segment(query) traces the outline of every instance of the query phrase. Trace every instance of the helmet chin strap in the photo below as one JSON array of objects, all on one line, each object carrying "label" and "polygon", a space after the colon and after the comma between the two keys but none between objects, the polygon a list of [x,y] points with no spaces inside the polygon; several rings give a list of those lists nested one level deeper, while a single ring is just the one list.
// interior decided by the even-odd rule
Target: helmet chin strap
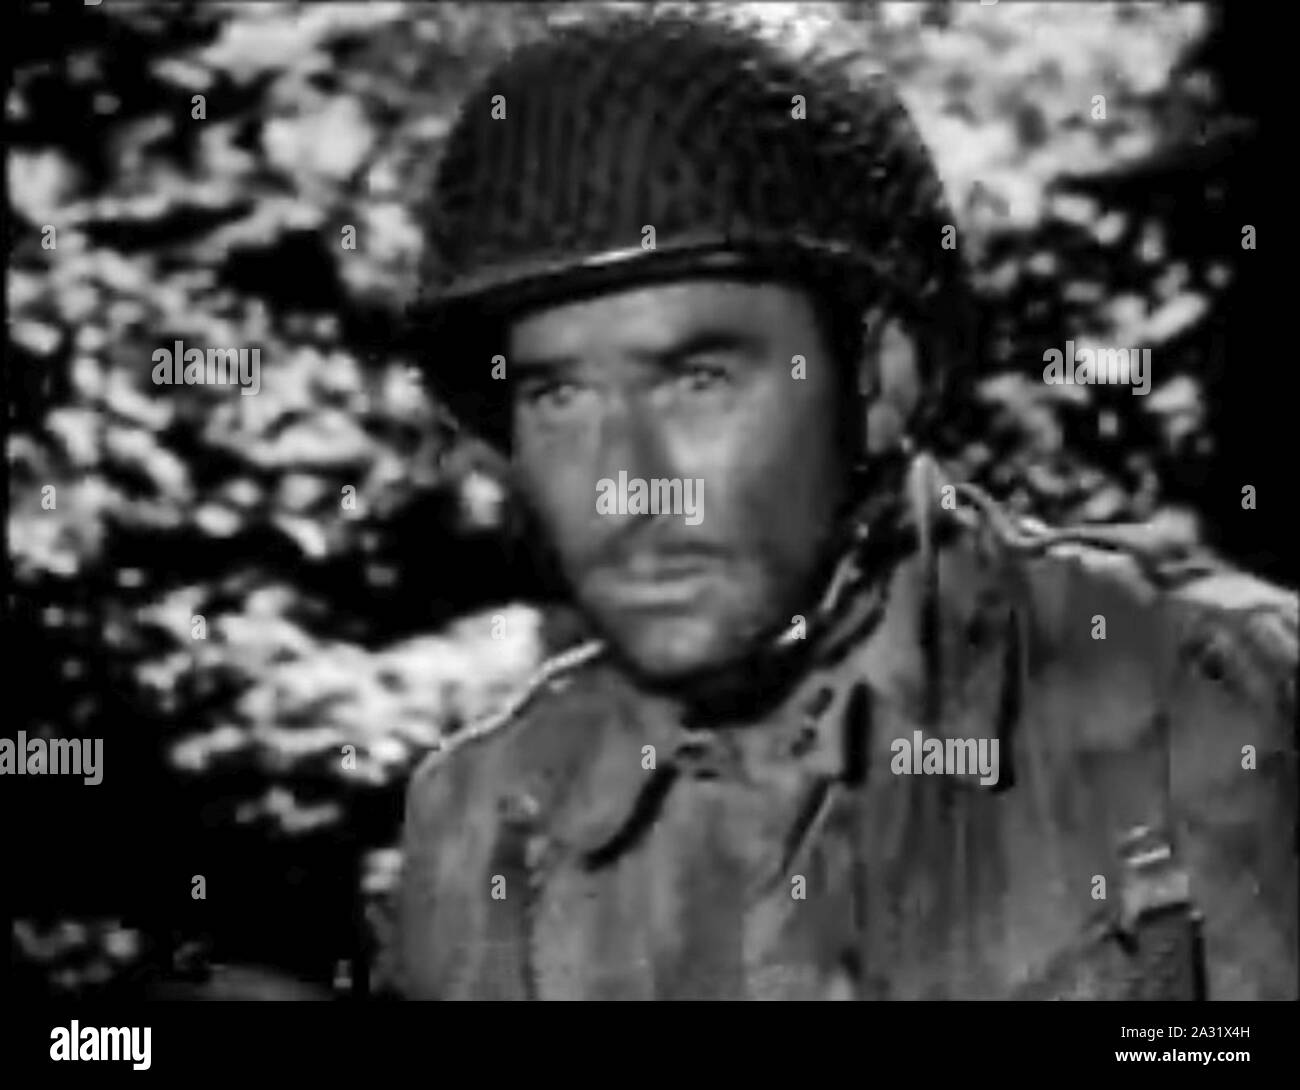
[{"label": "helmet chin strap", "polygon": [[927,726],[935,726],[942,717],[942,686],[940,682],[942,666],[939,602],[939,576],[936,545],[934,540],[936,500],[940,493],[941,481],[939,468],[934,458],[925,451],[911,458],[908,468],[906,493],[912,522],[915,528],[922,575],[922,598],[920,624],[921,648],[925,663],[925,674],[929,681],[925,688],[924,720]]}]

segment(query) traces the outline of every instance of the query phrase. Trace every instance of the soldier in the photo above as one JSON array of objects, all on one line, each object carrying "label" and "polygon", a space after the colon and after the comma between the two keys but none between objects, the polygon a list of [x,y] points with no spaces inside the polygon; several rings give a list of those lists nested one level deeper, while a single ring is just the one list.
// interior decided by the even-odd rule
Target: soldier
[{"label": "soldier", "polygon": [[678,17],[633,17],[582,24],[515,53],[468,99],[440,165],[419,329],[436,385],[457,415],[506,454],[544,554],[577,619],[554,626],[569,637],[509,709],[454,735],[417,770],[409,789],[395,955],[403,994],[418,998],[1294,998],[1297,989],[1296,756],[1293,728],[1297,609],[1290,595],[1209,562],[1170,556],[1135,530],[1054,531],[1010,517],[973,484],[948,480],[934,455],[965,387],[968,312],[937,176],[904,111],[882,83],[855,83],[827,60],[799,66],[747,31]]}]

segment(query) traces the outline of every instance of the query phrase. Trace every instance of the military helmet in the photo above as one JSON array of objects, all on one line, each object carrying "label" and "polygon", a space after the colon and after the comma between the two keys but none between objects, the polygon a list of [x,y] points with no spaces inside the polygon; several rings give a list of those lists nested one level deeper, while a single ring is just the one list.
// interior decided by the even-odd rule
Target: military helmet
[{"label": "military helmet", "polygon": [[431,229],[413,316],[416,328],[454,328],[456,315],[477,317],[637,282],[715,271],[768,274],[823,283],[859,312],[877,298],[930,321],[962,281],[955,252],[940,245],[947,215],[940,179],[906,111],[883,78],[851,79],[848,64],[823,57],[796,59],[767,37],[729,21],[663,14],[621,14],[572,25],[517,50],[469,95],[445,143],[429,210]]}]

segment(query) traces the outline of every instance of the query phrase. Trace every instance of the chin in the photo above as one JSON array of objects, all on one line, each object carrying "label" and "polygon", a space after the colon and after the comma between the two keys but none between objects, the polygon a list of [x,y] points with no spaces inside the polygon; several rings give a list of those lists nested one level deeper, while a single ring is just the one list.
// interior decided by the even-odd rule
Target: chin
[{"label": "chin", "polygon": [[726,618],[710,615],[676,613],[666,610],[661,613],[647,611],[631,615],[623,614],[607,617],[601,627],[614,651],[639,681],[651,688],[687,687],[734,667],[752,652],[761,627],[749,618]]}]

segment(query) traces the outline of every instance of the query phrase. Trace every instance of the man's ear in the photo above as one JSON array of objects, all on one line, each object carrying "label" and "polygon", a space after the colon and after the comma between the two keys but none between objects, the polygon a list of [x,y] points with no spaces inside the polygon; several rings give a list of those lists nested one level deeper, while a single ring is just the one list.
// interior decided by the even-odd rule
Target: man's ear
[{"label": "man's ear", "polygon": [[866,318],[863,350],[859,363],[858,387],[866,402],[866,437],[868,453],[874,454],[896,449],[902,444],[921,398],[922,385],[916,341],[900,319],[884,311],[873,311]]}]

